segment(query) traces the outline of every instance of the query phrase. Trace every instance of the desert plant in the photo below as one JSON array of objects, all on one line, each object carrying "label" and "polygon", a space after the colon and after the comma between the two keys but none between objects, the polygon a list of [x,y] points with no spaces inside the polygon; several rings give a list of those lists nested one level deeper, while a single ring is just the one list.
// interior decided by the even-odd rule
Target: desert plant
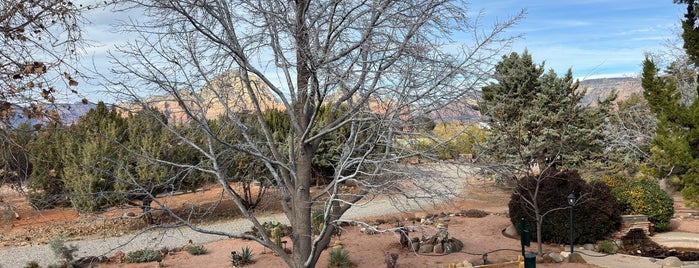
[{"label": "desert plant", "polygon": [[183,249],[187,252],[192,255],[202,255],[207,253],[207,252],[206,248],[202,245],[188,245]]},{"label": "desert plant", "polygon": [[320,234],[321,231],[325,223],[324,215],[324,211],[321,209],[316,209],[318,210],[314,210],[311,216],[311,223],[312,229],[314,234]]},{"label": "desert plant", "polygon": [[601,241],[597,246],[597,251],[601,253],[610,254],[614,254],[615,252],[615,248],[613,243],[609,241]]},{"label": "desert plant", "polygon": [[125,261],[131,263],[141,263],[155,261],[159,259],[160,258],[160,254],[158,251],[149,249],[142,249],[144,250],[140,250],[129,252],[125,257]]},{"label": "desert plant", "polygon": [[351,262],[349,258],[349,252],[341,248],[337,247],[332,249],[329,253],[329,255],[328,268],[347,268],[351,266]]},{"label": "desert plant", "polygon": [[30,261],[25,264],[24,268],[38,268],[41,266],[37,263],[39,262],[34,261]]},{"label": "desert plant", "polygon": [[70,267],[74,259],[73,255],[79,248],[75,245],[71,245],[69,246],[65,245],[64,239],[59,237],[55,237],[50,240],[49,243],[50,248],[53,252],[56,257],[64,262],[64,264]]},{"label": "desert plant", "polygon": [[233,266],[236,267],[242,266],[253,263],[252,258],[253,253],[252,252],[249,247],[245,246],[247,247],[242,248],[240,253],[233,251],[231,253],[231,261]]}]

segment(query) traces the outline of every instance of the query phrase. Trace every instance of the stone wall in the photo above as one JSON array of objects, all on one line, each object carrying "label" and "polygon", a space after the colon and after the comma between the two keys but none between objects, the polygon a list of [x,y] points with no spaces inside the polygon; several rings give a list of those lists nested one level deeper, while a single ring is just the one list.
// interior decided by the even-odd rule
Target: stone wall
[{"label": "stone wall", "polygon": [[648,216],[644,215],[622,215],[621,218],[622,221],[620,230],[613,234],[613,238],[619,239],[627,235],[631,230],[635,229],[639,229],[643,231],[647,236],[652,236],[654,233],[653,228],[653,224],[648,220]]}]

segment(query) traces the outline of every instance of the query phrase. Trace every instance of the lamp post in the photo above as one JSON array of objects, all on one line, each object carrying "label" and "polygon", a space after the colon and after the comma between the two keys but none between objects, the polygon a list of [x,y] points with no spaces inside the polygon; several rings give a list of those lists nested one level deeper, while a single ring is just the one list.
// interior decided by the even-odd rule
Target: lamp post
[{"label": "lamp post", "polygon": [[573,216],[574,218],[573,211],[576,200],[576,196],[572,193],[570,194],[569,194],[567,198],[570,209],[570,253],[572,254],[574,251],[574,225]]}]

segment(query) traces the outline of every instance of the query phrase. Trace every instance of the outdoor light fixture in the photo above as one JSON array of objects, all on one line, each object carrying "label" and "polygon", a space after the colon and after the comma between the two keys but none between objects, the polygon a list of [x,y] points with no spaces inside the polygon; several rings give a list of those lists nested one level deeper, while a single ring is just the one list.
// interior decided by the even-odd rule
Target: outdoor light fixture
[{"label": "outdoor light fixture", "polygon": [[576,196],[572,193],[570,194],[569,194],[567,198],[570,209],[570,254],[574,253],[574,224],[573,217],[574,217],[573,213],[574,207],[576,200]]},{"label": "outdoor light fixture", "polygon": [[574,204],[575,206],[576,196],[572,193],[568,195],[567,200],[568,198],[568,203],[570,206],[574,206]]}]

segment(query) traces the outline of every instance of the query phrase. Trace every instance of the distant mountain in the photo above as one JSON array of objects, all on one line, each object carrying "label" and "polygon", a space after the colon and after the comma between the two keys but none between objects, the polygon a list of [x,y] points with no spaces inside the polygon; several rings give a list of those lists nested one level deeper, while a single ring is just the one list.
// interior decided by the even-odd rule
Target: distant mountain
[{"label": "distant mountain", "polygon": [[[240,73],[236,69],[215,77],[210,80],[208,85],[194,92],[184,91],[179,92],[182,100],[178,100],[172,95],[162,95],[152,96],[143,100],[144,104],[162,111],[169,119],[175,122],[185,122],[189,119],[187,115],[180,104],[180,101],[185,104],[196,114],[205,110],[207,119],[213,119],[226,112],[243,113],[247,113],[255,109],[252,99],[246,88]],[[251,89],[255,94],[256,99],[262,110],[282,107],[270,90],[260,79],[249,73],[249,78],[251,81]],[[141,109],[143,107],[138,105],[121,104],[122,108],[133,111]]]},{"label": "distant mountain", "polygon": [[[44,111],[55,111],[57,112],[61,122],[66,125],[69,125],[76,122],[79,118],[81,116],[85,115],[88,111],[97,105],[93,103],[84,104],[81,102],[71,103],[47,104],[43,107]],[[35,119],[37,118],[28,119],[24,116],[22,111],[18,108],[15,112],[16,116],[10,121],[12,126],[16,127],[16,126],[29,120],[32,125],[39,123],[43,123],[48,121],[48,119]]]},{"label": "distant mountain", "polygon": [[[215,92],[225,99],[234,112],[244,112],[252,110],[250,98],[243,90],[239,76],[234,70],[213,79],[215,89],[203,88],[200,92],[201,96],[210,99],[208,108],[210,112],[207,117],[214,118],[225,111],[220,100],[215,100]],[[614,88],[618,93],[617,101],[625,99],[634,93],[642,93],[641,78],[625,77],[623,78],[611,78],[587,79],[580,82],[580,89],[586,89],[587,93],[581,103],[588,104],[594,103],[598,99],[604,99]],[[71,124],[75,122],[97,104],[92,103],[85,104],[77,102],[70,104],[66,103],[60,104],[51,104],[44,108],[48,110],[55,109],[58,113],[63,124]],[[461,103],[449,106],[430,116],[441,121],[451,121],[455,120],[464,121],[476,120],[480,116],[478,112],[469,108]],[[155,96],[146,100],[151,105],[160,109],[172,119],[187,120],[176,101],[165,96]],[[281,106],[264,85],[255,81],[262,106],[266,108]],[[28,119],[19,116],[11,121],[14,127]],[[31,124],[41,123],[40,120],[32,119]],[[132,106],[127,104],[119,104],[127,107]],[[22,115],[21,110],[16,113]]]},{"label": "distant mountain", "polygon": [[616,90],[618,95],[617,100],[623,100],[628,98],[632,93],[642,93],[641,79],[636,77],[625,77],[621,78],[610,78],[588,79],[580,81],[579,89],[586,89],[588,94],[583,98],[582,103],[587,104],[593,103],[600,99],[604,99],[612,90]]}]

